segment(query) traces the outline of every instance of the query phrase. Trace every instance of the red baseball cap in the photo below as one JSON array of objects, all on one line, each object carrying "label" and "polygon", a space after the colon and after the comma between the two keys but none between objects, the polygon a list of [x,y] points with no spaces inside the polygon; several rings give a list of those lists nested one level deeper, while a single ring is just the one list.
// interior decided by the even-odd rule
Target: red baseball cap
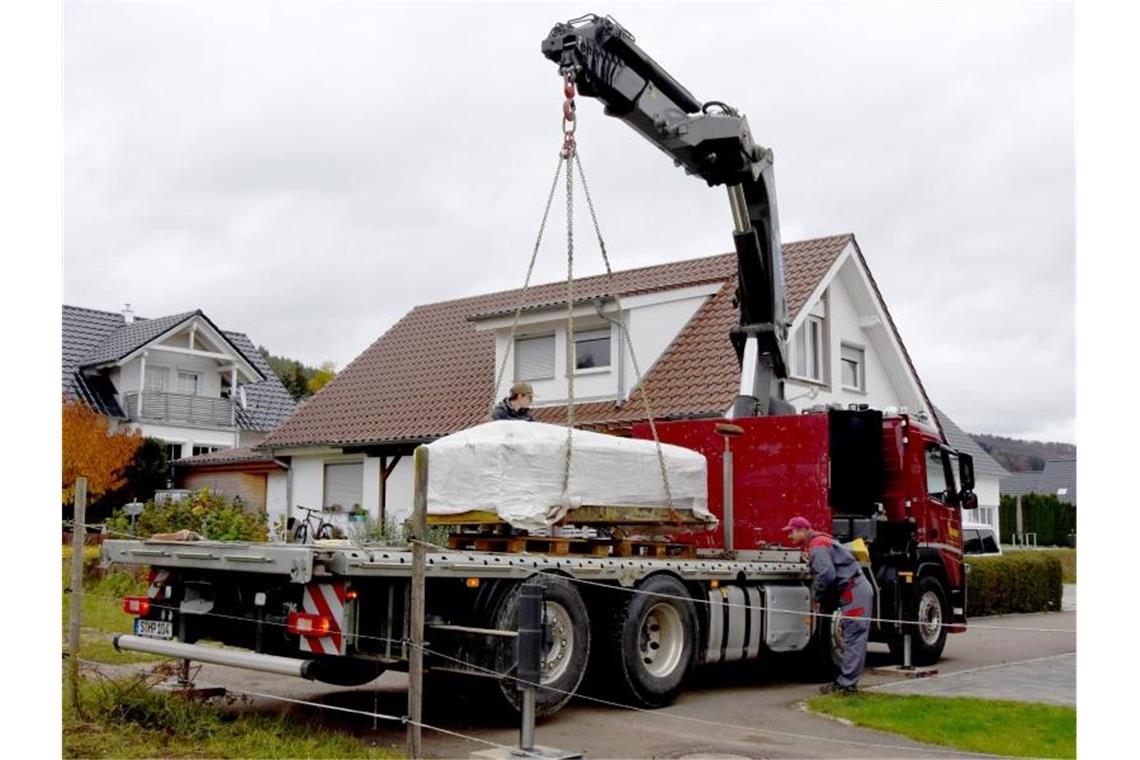
[{"label": "red baseball cap", "polygon": [[789,520],[788,524],[782,530],[786,532],[796,529],[805,529],[810,530],[812,527],[811,523],[805,518],[801,516],[795,516]]}]

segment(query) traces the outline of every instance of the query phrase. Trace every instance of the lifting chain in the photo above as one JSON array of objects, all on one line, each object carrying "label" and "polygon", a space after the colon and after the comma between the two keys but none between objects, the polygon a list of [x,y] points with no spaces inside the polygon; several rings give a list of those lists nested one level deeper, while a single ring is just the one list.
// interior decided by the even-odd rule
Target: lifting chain
[{"label": "lifting chain", "polygon": [[503,377],[513,349],[518,326],[538,253],[543,237],[558,180],[565,164],[567,251],[567,332],[565,366],[567,385],[566,425],[567,437],[563,466],[562,495],[565,507],[569,508],[569,483],[572,459],[572,444],[574,424],[576,353],[574,341],[574,317],[575,299],[574,288],[573,175],[576,167],[581,183],[605,267],[607,280],[618,312],[618,327],[630,356],[641,397],[654,442],[668,506],[674,506],[666,465],[649,398],[649,390],[644,381],[625,322],[625,312],[619,299],[613,272],[578,152],[575,135],[577,125],[575,71],[569,68],[563,75],[562,131],[563,139],[558,165],[547,198],[523,287],[519,294],[507,344],[496,378],[494,394],[502,387]]},{"label": "lifting chain", "polygon": [[576,143],[575,134],[577,122],[576,117],[576,104],[574,99],[576,94],[575,73],[573,69],[568,69],[564,74],[563,86],[564,98],[562,113],[562,122],[563,144],[561,155],[564,160],[569,161],[576,155]]}]

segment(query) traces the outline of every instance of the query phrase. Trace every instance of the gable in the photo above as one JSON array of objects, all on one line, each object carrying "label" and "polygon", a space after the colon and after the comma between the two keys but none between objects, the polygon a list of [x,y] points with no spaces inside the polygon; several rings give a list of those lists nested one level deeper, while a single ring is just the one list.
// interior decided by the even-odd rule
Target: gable
[{"label": "gable", "polygon": [[97,411],[111,417],[126,418],[116,398],[117,390],[108,371],[119,363],[128,361],[145,347],[188,349],[188,338],[183,337],[190,326],[194,326],[196,346],[206,342],[208,347],[245,367],[244,373],[251,381],[245,384],[246,406],[237,408],[237,426],[244,430],[269,431],[295,411],[295,402],[245,334],[220,330],[200,311],[191,311],[154,319],[137,318],[130,324],[126,323],[122,314],[65,305],[62,310],[61,352],[62,364],[62,389],[65,396],[82,400]]}]

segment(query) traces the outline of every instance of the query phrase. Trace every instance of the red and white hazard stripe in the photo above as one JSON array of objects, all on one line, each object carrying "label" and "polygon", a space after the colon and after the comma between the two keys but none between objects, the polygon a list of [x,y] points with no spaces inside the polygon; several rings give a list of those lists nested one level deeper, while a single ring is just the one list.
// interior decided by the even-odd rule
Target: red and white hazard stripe
[{"label": "red and white hazard stripe", "polygon": [[310,636],[302,634],[300,644],[301,650],[318,654],[332,654],[341,655],[345,654],[345,642],[343,633],[345,628],[345,608],[346,588],[345,584],[314,584],[306,584],[303,590],[303,611],[307,614],[325,617],[330,623],[328,630],[321,635]]}]

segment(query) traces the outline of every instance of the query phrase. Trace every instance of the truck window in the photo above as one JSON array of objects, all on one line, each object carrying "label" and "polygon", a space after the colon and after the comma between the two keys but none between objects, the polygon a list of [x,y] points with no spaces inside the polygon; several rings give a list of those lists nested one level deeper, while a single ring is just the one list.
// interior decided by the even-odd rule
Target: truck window
[{"label": "truck window", "polygon": [[983,544],[978,530],[963,530],[963,549],[966,554],[979,554],[983,552]]},{"label": "truck window", "polygon": [[984,553],[991,553],[995,554],[1000,551],[992,531],[983,531],[981,534],[981,548]]},{"label": "truck window", "polygon": [[941,448],[935,445],[927,447],[926,454],[926,474],[928,495],[933,498],[943,500],[947,489],[944,466]]}]

